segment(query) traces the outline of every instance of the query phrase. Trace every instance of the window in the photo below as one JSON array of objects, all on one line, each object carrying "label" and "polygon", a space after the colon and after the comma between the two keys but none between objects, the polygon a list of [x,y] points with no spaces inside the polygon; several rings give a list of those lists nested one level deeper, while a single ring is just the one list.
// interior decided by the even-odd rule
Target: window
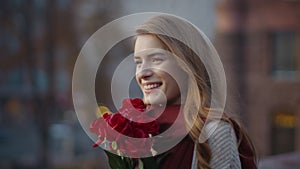
[{"label": "window", "polygon": [[296,130],[297,122],[297,118],[295,114],[284,111],[279,111],[272,114],[272,134],[271,143],[272,147],[271,152],[272,154],[276,154],[290,152],[295,150]]},{"label": "window", "polygon": [[273,75],[276,76],[294,76],[296,73],[296,33],[294,32],[277,32],[272,35],[273,45]]}]

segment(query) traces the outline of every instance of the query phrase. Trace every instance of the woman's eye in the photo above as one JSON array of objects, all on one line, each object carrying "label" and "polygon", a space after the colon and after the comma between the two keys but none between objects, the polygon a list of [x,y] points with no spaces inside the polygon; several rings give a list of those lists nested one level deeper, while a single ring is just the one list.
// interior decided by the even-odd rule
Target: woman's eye
[{"label": "woman's eye", "polygon": [[134,61],[136,65],[138,65],[142,63],[142,61],[136,60]]},{"label": "woman's eye", "polygon": [[163,59],[159,58],[154,58],[153,57],[152,62],[157,63],[159,63],[163,61]]}]

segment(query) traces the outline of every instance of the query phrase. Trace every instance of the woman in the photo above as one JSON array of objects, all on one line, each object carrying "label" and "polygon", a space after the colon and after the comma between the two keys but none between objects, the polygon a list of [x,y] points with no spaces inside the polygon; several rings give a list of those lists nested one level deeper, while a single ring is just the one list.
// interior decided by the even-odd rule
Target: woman
[{"label": "woman", "polygon": [[[205,68],[212,65],[204,65],[201,60],[211,57],[216,53],[207,38],[196,29],[191,24],[176,17],[168,15],[161,15],[153,18],[138,27],[136,31],[137,33],[134,52],[134,60],[136,64],[136,79],[143,93],[145,104],[159,106],[164,103],[167,107],[174,105],[184,105],[183,112],[186,126],[190,129],[189,136],[185,138],[176,146],[172,149],[173,155],[166,157],[160,168],[197,168],[201,169],[234,168],[256,168],[256,160],[253,146],[244,131],[237,122],[225,113],[216,111],[221,117],[221,122],[208,115],[209,110],[216,109],[220,107],[211,107],[215,101],[211,97],[211,85]],[[212,132],[208,139],[202,143],[199,142],[200,134]],[[214,133],[210,129],[215,127]],[[208,125],[204,125],[206,121]]]}]

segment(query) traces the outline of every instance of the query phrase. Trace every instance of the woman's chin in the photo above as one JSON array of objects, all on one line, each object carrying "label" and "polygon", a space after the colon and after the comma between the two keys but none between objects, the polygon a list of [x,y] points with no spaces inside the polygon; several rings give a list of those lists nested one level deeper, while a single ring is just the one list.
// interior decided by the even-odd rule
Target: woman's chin
[{"label": "woman's chin", "polygon": [[167,103],[167,99],[166,101],[165,97],[153,96],[149,95],[145,97],[144,98],[144,102],[145,104],[156,105],[166,105]]}]

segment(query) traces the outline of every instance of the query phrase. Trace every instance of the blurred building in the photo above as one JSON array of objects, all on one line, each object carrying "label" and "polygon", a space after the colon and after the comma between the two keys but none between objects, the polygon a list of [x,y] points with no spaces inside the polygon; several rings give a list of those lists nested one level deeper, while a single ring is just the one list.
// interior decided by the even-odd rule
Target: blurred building
[{"label": "blurred building", "polygon": [[[88,37],[77,36],[91,34],[108,18],[104,14],[108,10],[99,10],[100,2],[93,7],[94,11],[83,9],[91,1],[51,0],[29,0],[25,1],[15,0],[0,1],[0,117],[0,168],[77,168],[106,168],[106,162],[98,163],[98,158],[106,160],[102,151],[91,148],[92,142],[86,135],[77,121],[72,102],[71,85],[73,66],[83,43]],[[88,19],[84,17],[85,27],[80,27],[77,19],[84,15],[89,11]]]},{"label": "blurred building", "polygon": [[239,106],[234,108],[241,113],[242,118],[257,149],[260,157],[282,153],[300,151],[300,49],[300,1],[294,0],[220,0],[216,7],[217,15],[216,40],[216,44],[225,68],[229,87],[230,101]]}]

